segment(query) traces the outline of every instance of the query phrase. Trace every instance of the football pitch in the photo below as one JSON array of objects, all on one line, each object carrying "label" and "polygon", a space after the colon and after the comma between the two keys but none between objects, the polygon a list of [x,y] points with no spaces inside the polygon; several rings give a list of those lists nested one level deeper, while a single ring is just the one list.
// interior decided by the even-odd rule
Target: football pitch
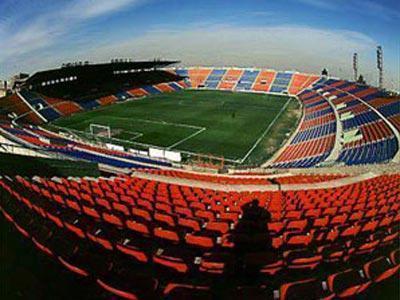
[{"label": "football pitch", "polygon": [[297,100],[287,96],[283,96],[215,91],[201,91],[188,90],[174,93],[167,93],[104,107],[92,111],[80,113],[55,121],[53,125],[89,134],[91,124],[107,126],[111,128],[112,143],[132,148],[143,148],[154,146],[189,154],[211,155],[217,157],[223,157],[227,162],[252,165],[259,164],[266,160],[280,147],[282,143],[295,128],[301,114]]}]

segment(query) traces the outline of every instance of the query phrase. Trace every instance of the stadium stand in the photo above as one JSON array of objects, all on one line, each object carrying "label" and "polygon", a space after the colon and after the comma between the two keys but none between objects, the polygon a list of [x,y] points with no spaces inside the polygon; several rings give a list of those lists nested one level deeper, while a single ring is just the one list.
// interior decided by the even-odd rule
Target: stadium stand
[{"label": "stadium stand", "polygon": [[270,92],[277,93],[288,93],[288,91],[293,75],[292,73],[288,73],[278,72],[275,77],[270,89]]},{"label": "stadium stand", "polygon": [[9,139],[26,146],[33,147],[60,154],[80,160],[84,160],[103,164],[121,168],[138,168],[148,166],[155,166],[159,165],[170,166],[170,164],[160,161],[143,157],[136,156],[123,152],[111,150],[74,141],[53,133],[46,131],[34,126],[16,128],[15,126],[7,123],[1,123],[0,128],[1,132],[6,135]]},{"label": "stadium stand", "polygon": [[276,71],[262,70],[261,71],[253,87],[253,91],[262,92],[269,92],[271,85],[275,78],[276,74]]},{"label": "stadium stand", "polygon": [[212,89],[216,89],[226,72],[226,69],[213,69],[212,71],[207,78],[205,82],[205,88]]},{"label": "stadium stand", "polygon": [[[18,232],[31,241],[40,252],[57,261],[68,270],[81,277],[91,277],[107,292],[126,299],[156,299],[162,296],[172,297],[229,295],[240,290],[246,298],[259,292],[265,299],[320,298],[346,298],[365,294],[372,287],[387,279],[398,275],[399,265],[397,242],[398,237],[400,177],[396,175],[384,175],[334,188],[328,188],[280,192],[225,192],[191,187],[126,176],[111,178],[79,178],[75,179],[57,178],[49,179],[38,177],[27,179],[20,177],[1,178],[0,185],[8,197],[1,202],[1,210],[6,220],[12,223]],[[267,225],[275,256],[268,250],[252,250],[243,257],[243,267],[238,268],[235,247],[241,234],[231,228],[240,228],[244,221],[239,216],[247,213],[246,204],[256,197],[260,206],[272,215]],[[242,276],[233,289],[217,290],[216,285],[221,279],[230,282],[235,269],[236,276],[246,274],[252,278],[275,278],[267,288],[253,280],[251,290]]]},{"label": "stadium stand", "polygon": [[221,81],[217,88],[217,89],[224,90],[233,90],[237,85],[244,71],[241,69],[229,69],[224,76]]},{"label": "stadium stand", "polygon": [[[400,181],[396,161],[399,156],[400,103],[398,97],[390,97],[378,89],[348,81],[302,73],[244,68],[198,68],[153,70],[155,62],[150,62],[146,72],[136,72],[144,66],[129,65],[138,76],[116,77],[111,82],[97,81],[91,93],[84,83],[54,87],[40,84],[49,76],[74,70],[52,70],[32,77],[31,82],[37,89],[24,89],[0,102],[2,119],[0,133],[7,141],[45,156],[96,163],[104,174],[98,177],[60,177],[53,174],[25,177],[0,173],[0,211],[6,220],[41,253],[78,277],[93,281],[107,296],[125,299],[343,299],[366,297],[371,290],[390,280],[399,279]],[[190,166],[179,165],[147,155],[116,150],[75,137],[59,134],[37,126],[61,117],[137,98],[180,91],[185,88],[226,90],[296,96],[302,106],[302,117],[295,131],[261,171],[243,170],[235,174],[215,174],[200,172]],[[122,64],[114,75],[126,74],[127,65]],[[94,66],[94,71],[103,68],[110,74],[110,66]],[[87,70],[83,74],[93,79],[93,74]],[[316,169],[328,164],[328,169]]]},{"label": "stadium stand", "polygon": [[236,91],[249,91],[251,90],[256,79],[260,71],[256,70],[245,70],[242,75],[239,82],[236,86]]},{"label": "stadium stand", "polygon": [[207,68],[190,68],[189,67],[188,72],[189,79],[193,88],[204,87],[207,79],[210,74],[211,74],[212,70],[213,69]]}]

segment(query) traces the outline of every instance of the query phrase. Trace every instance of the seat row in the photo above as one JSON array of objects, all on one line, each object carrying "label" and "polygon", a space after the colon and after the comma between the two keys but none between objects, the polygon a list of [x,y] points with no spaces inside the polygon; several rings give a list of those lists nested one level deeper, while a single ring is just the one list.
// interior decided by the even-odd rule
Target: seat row
[{"label": "seat row", "polygon": [[[3,209],[4,203],[2,202],[2,212],[9,221],[13,222],[17,230],[26,237],[30,238],[35,246],[48,256],[56,258],[65,268],[83,277],[93,277],[100,287],[111,293],[126,299],[153,299],[157,296],[162,296],[168,299],[183,299],[187,296],[198,297],[202,299],[212,298],[217,295],[213,284],[208,281],[193,282],[189,281],[167,281],[157,278],[162,272],[152,273],[143,268],[139,268],[130,260],[119,259],[116,255],[110,256],[108,244],[103,241],[103,247],[97,247],[102,237],[101,233],[86,233],[91,244],[87,245],[73,236],[56,233],[53,229],[60,225],[37,226],[37,220],[30,220],[21,226],[20,219]],[[346,266],[324,277],[310,277],[310,272],[307,277],[297,281],[281,283],[279,289],[274,289],[274,285],[239,286],[234,288],[234,292],[244,297],[257,295],[263,299],[317,299],[322,297],[333,298],[344,298],[360,294],[366,291],[369,286],[377,284],[397,274],[399,269],[399,250],[390,251],[387,257],[378,255],[362,263],[361,270],[354,265],[352,269]],[[269,275],[277,275],[282,268],[279,261],[272,263],[273,256],[263,253],[253,253],[245,257],[247,271],[251,271],[254,266]],[[213,255],[205,255],[199,260],[199,270],[207,271],[213,274],[220,274],[222,268],[225,273],[229,260],[225,258],[221,264],[221,257],[216,261]],[[295,269],[305,263],[311,271],[316,263],[316,257],[303,257],[308,249],[285,253],[283,257],[292,259],[291,266]],[[179,260],[168,257],[168,252],[157,251],[152,258],[154,262],[182,272],[185,266]],[[135,260],[146,259],[130,245],[130,241],[125,240],[117,249],[122,253]],[[15,204],[8,207],[15,214],[21,207]],[[28,218],[33,216],[32,212],[27,213]],[[337,258],[337,254],[333,254],[332,258]]]}]

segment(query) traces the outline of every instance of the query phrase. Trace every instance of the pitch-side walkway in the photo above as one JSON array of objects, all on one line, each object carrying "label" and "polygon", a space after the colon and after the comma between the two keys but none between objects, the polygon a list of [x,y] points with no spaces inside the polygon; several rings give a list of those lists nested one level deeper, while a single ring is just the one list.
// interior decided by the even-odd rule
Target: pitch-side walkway
[{"label": "pitch-side walkway", "polygon": [[[210,189],[220,191],[239,192],[274,191],[278,191],[279,187],[276,185],[251,185],[229,184],[221,184],[209,182],[186,179],[152,174],[136,171],[132,175],[132,176],[144,179],[153,180],[166,183],[206,189]],[[369,172],[364,174],[332,180],[320,183],[294,184],[281,185],[280,190],[299,190],[316,189],[340,187],[368,179],[375,178],[381,174]]]},{"label": "pitch-side walkway", "polygon": [[340,117],[335,105],[334,105],[332,101],[334,99],[331,97],[329,97],[329,92],[328,95],[325,93],[320,96],[323,96],[327,101],[332,108],[334,112],[336,121],[336,132],[334,148],[332,150],[329,156],[327,157],[323,163],[330,162],[334,162],[338,160],[340,152],[342,151],[343,146],[341,142],[341,138],[343,130],[342,123],[340,119]]}]

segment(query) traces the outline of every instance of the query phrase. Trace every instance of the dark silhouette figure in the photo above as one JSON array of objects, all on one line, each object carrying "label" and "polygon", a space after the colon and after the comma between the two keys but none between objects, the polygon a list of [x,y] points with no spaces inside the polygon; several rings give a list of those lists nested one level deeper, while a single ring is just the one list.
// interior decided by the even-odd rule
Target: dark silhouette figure
[{"label": "dark silhouette figure", "polygon": [[258,263],[260,253],[263,258],[269,257],[272,250],[272,240],[269,234],[267,225],[271,220],[270,212],[259,206],[259,200],[254,200],[242,206],[242,216],[235,228],[230,235],[230,241],[234,243],[235,263],[234,269],[236,277],[240,280],[250,281],[254,279],[253,275],[257,277],[258,269],[262,266],[262,262]]},{"label": "dark silhouette figure", "polygon": [[242,217],[238,223],[232,235],[232,240],[235,244],[236,253],[242,254],[250,252],[254,252],[268,250],[271,248],[271,241],[267,227],[268,222],[271,220],[271,216],[268,211],[259,206],[259,200],[254,200],[242,206]]},{"label": "dark silhouette figure", "polygon": [[269,235],[268,224],[271,220],[271,214],[265,209],[259,205],[259,201],[255,199],[251,202],[247,203],[242,206],[242,215],[235,227],[223,238],[234,244],[233,252],[229,253],[224,252],[220,254],[227,258],[225,268],[226,276],[215,278],[212,285],[213,299],[227,299],[232,296],[237,297],[238,290],[234,287],[240,286],[253,285],[257,282],[262,284],[265,277],[261,275],[260,270],[274,258],[274,251],[272,248],[272,240]]}]

